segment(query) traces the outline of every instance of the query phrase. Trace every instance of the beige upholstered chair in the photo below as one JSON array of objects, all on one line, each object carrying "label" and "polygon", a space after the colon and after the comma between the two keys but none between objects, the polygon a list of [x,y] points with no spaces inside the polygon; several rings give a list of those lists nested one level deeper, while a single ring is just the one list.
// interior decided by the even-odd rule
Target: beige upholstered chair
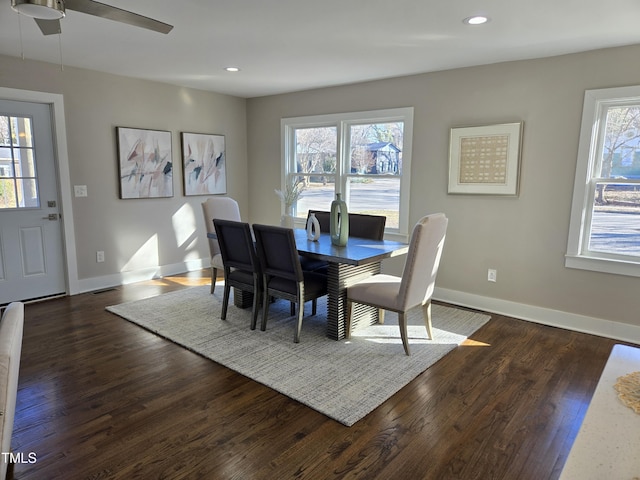
[{"label": "beige upholstered chair", "polygon": [[[10,452],[16,405],[19,373],[24,323],[24,304],[15,301],[7,306],[0,322],[0,446],[5,453]],[[3,455],[0,464],[0,479],[6,478],[9,467],[7,455]]]},{"label": "beige upholstered chair", "polygon": [[398,321],[405,353],[409,356],[409,348],[407,334],[407,312],[414,307],[422,306],[425,324],[429,338],[433,338],[431,319],[431,299],[446,235],[448,220],[444,214],[439,213],[424,217],[417,223],[412,232],[409,249],[402,277],[380,274],[369,277],[347,288],[347,318],[346,335],[349,339],[351,332],[351,314],[353,303],[363,304],[379,308],[380,321],[383,322],[383,310],[398,312]]},{"label": "beige upholstered chair", "polygon": [[[238,203],[233,199],[229,197],[216,196],[208,198],[202,205],[207,233],[215,234],[215,230],[213,222],[214,218],[237,221],[241,220]],[[217,239],[208,237],[209,246],[211,258],[211,293],[214,292],[218,269],[223,270],[224,267],[220,250]]]}]

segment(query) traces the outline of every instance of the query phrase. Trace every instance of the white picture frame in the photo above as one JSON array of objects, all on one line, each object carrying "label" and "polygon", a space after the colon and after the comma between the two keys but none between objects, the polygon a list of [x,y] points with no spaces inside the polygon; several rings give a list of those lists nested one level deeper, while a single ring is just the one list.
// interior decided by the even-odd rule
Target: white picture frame
[{"label": "white picture frame", "polygon": [[479,126],[451,128],[450,136],[448,194],[476,194],[517,196],[519,192],[519,181],[521,149],[521,140],[523,129],[523,122]]}]

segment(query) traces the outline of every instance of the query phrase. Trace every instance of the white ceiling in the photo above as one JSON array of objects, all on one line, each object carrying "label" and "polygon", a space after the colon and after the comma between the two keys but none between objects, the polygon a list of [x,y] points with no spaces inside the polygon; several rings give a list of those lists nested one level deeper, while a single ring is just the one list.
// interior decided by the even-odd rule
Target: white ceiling
[{"label": "white ceiling", "polygon": [[[314,0],[106,0],[102,2],[174,25],[174,29],[166,35],[68,10],[61,22],[63,35],[43,36],[31,18],[19,15],[10,8],[10,0],[0,0],[0,54],[73,66],[245,97],[253,97],[475,65],[534,58],[640,43],[640,0]],[[462,23],[463,18],[480,13],[488,15],[492,20],[483,26],[467,26]],[[241,72],[231,74],[222,69],[230,65],[241,67]]]}]

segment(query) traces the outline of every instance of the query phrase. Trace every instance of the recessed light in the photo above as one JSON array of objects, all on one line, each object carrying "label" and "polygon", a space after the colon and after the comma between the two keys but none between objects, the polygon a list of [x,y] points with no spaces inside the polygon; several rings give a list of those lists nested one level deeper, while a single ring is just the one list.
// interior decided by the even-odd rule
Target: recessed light
[{"label": "recessed light", "polygon": [[480,25],[488,22],[489,18],[485,16],[471,16],[471,17],[464,18],[463,23],[470,25]]},{"label": "recessed light", "polygon": [[230,72],[239,72],[240,70],[240,68],[231,66],[227,67],[225,67],[225,71]]}]

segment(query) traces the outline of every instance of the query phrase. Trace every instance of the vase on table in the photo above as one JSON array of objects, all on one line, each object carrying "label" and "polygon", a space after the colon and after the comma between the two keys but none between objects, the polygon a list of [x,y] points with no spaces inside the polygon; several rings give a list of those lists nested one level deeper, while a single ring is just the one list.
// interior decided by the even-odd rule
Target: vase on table
[{"label": "vase on table", "polygon": [[349,232],[349,221],[347,207],[346,203],[342,199],[340,193],[336,193],[336,198],[332,201],[330,213],[330,235],[332,244],[339,246],[344,246],[347,244]]},{"label": "vase on table", "polygon": [[282,227],[290,228],[294,228],[294,218],[292,214],[292,206],[288,205],[285,206],[285,212],[283,216],[282,214],[281,221],[281,223],[280,221]]},{"label": "vase on table", "polygon": [[319,222],[314,213],[310,213],[307,223],[306,229],[307,235],[308,240],[314,241],[318,241],[320,234],[320,227]]}]

